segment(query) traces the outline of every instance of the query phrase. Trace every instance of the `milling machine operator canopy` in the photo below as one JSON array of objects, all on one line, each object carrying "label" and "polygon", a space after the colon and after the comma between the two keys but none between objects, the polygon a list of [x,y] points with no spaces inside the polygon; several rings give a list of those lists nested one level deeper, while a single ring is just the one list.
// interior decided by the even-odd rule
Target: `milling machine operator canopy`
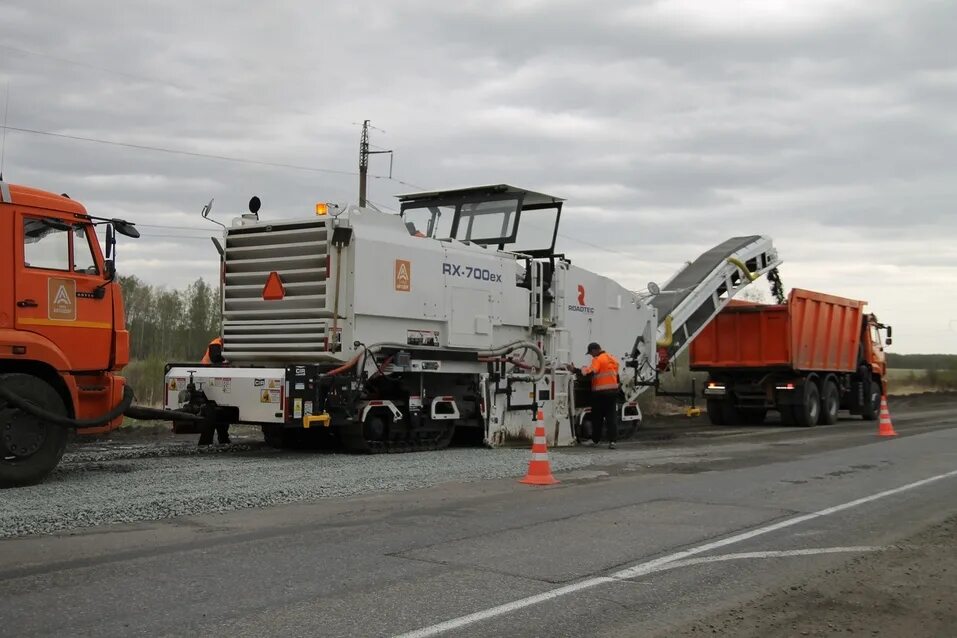
[{"label": "milling machine operator canopy", "polygon": [[550,257],[553,253],[564,199],[503,184],[449,190],[412,193],[398,196],[403,220],[412,235],[443,240],[453,239],[536,257]]}]

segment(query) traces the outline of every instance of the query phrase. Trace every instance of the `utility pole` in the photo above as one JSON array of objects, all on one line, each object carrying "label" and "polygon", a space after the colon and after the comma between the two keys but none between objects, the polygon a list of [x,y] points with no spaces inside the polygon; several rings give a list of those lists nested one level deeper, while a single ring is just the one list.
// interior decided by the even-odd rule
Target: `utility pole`
[{"label": "utility pole", "polygon": [[[390,154],[390,165],[389,178],[392,178],[392,166],[393,150],[385,150],[369,151],[369,136],[370,120],[364,120],[362,126],[362,131],[360,140],[359,169],[359,207],[366,207],[367,179],[369,155],[374,154]],[[384,133],[381,129],[377,129]]]}]

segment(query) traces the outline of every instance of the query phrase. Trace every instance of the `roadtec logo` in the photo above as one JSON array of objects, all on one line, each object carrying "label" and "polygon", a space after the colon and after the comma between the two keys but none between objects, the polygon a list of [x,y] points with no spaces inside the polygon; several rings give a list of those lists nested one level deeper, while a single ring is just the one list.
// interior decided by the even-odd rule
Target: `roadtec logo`
[{"label": "roadtec logo", "polygon": [[586,314],[594,314],[595,310],[594,307],[591,307],[586,304],[586,291],[584,285],[578,285],[577,289],[578,291],[578,298],[577,296],[578,305],[569,304],[568,310],[572,312],[578,312]]}]

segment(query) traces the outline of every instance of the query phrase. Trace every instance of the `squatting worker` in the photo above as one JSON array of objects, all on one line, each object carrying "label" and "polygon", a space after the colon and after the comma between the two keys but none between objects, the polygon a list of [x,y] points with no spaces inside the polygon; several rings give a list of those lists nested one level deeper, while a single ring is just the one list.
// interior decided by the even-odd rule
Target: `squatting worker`
[{"label": "squatting worker", "polygon": [[220,365],[226,362],[223,356],[223,339],[218,336],[211,340],[205,353],[201,361],[201,363],[209,365],[210,364]]},{"label": "squatting worker", "polygon": [[607,430],[607,439],[609,443],[609,449],[615,449],[616,445],[618,428],[617,409],[617,402],[620,389],[619,380],[619,363],[617,359],[603,350],[598,343],[593,342],[588,345],[587,354],[593,357],[590,366],[583,367],[580,371],[582,375],[591,375],[591,393],[592,439],[595,445],[599,443],[603,429]]},{"label": "squatting worker", "polygon": [[[200,446],[207,446],[213,443],[214,429],[219,443],[220,444],[229,444],[230,441],[228,433],[229,423],[216,422],[215,424],[210,423],[204,426],[200,436],[199,443]],[[218,336],[211,340],[201,361],[202,364],[211,365],[222,365],[227,363],[223,355],[223,339]]]}]

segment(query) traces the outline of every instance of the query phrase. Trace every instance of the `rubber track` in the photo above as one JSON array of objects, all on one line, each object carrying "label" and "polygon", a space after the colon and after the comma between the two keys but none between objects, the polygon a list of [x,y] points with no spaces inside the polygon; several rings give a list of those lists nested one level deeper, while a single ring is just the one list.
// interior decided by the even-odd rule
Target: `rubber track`
[{"label": "rubber track", "polygon": [[447,448],[451,442],[454,434],[454,426],[449,425],[447,432],[434,432],[433,436],[427,438],[411,440],[371,441],[364,438],[363,431],[363,424],[357,421],[341,428],[341,445],[347,451],[353,453],[378,454],[408,453],[412,452],[433,451]]}]

